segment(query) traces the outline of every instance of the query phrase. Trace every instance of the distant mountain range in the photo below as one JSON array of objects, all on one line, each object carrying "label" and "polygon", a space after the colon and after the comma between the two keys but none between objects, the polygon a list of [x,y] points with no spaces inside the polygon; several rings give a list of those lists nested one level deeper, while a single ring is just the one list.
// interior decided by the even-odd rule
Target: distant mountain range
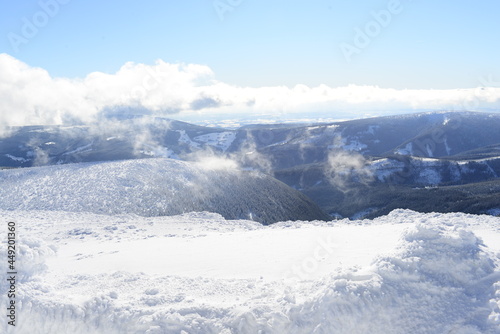
[{"label": "distant mountain range", "polygon": [[233,130],[198,126],[173,120],[141,118],[119,119],[107,119],[95,124],[78,126],[38,126],[13,128],[10,135],[0,139],[0,166],[11,168],[73,163],[161,157],[183,160],[197,160],[202,156],[221,156],[233,160],[245,169],[259,169],[307,195],[332,217],[371,217],[383,214],[393,207],[409,208],[419,211],[458,211],[493,214],[500,212],[500,194],[497,183],[500,175],[500,114],[469,112],[433,112],[408,115],[364,119],[324,124],[290,124],[246,126]]}]

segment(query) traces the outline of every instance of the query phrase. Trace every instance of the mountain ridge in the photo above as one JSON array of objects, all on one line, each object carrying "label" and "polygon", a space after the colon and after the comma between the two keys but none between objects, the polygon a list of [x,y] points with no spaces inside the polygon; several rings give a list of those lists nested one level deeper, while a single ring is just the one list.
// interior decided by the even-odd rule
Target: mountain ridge
[{"label": "mountain ridge", "polygon": [[[194,162],[204,157],[213,156],[231,160],[243,170],[261,170],[307,195],[326,212],[341,211],[338,192],[354,190],[358,197],[348,196],[354,203],[371,203],[370,190],[399,202],[391,192],[395,189],[405,194],[419,187],[439,187],[495,181],[500,173],[500,114],[478,112],[438,111],[335,122],[306,124],[265,124],[249,125],[233,130],[200,126],[173,120],[143,117],[103,120],[98,124],[74,126],[30,127],[17,128],[8,136],[0,139],[0,166],[11,168],[102,161],[153,158],[161,157]],[[372,208],[360,204],[356,212],[362,212]],[[404,204],[404,208],[419,210],[419,206]],[[452,203],[443,203],[443,210],[452,207]],[[429,201],[440,201],[438,197]],[[380,208],[369,214],[376,214]],[[422,211],[428,206],[422,205]]]}]

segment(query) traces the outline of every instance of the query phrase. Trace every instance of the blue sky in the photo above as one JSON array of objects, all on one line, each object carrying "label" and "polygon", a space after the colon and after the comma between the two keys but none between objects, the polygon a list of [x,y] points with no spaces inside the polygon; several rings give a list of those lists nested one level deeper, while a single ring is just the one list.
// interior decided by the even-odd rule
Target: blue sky
[{"label": "blue sky", "polygon": [[[157,58],[170,63],[191,63],[207,65],[213,70],[217,79],[232,85],[254,87],[304,84],[312,87],[323,83],[334,88],[352,84],[401,89],[448,89],[477,87],[479,76],[490,75],[500,78],[500,39],[498,35],[500,28],[500,2],[495,0],[473,1],[441,1],[399,0],[400,13],[391,14],[390,23],[374,36],[367,47],[362,48],[348,63],[341,50],[341,43],[354,44],[356,26],[362,30],[374,19],[372,11],[388,10],[390,1],[357,1],[337,0],[291,1],[236,0],[130,1],[66,0],[45,25],[42,19],[38,32],[15,50],[9,40],[9,32],[22,36],[23,17],[32,23],[36,14],[43,10],[40,4],[52,1],[10,1],[2,0],[0,15],[0,53],[6,53],[31,66],[44,68],[54,77],[83,77],[92,72],[114,73],[128,61],[153,65]],[[217,3],[233,8],[225,12],[222,20],[213,6]]]},{"label": "blue sky", "polygon": [[244,122],[346,119],[438,110],[459,110],[500,112],[500,39],[499,0],[470,1],[376,0],[316,0],[312,1],[216,0],[150,1],[42,0],[0,1],[0,126],[38,124],[57,124],[94,121],[104,114],[123,112],[181,119],[202,124],[214,121]]}]

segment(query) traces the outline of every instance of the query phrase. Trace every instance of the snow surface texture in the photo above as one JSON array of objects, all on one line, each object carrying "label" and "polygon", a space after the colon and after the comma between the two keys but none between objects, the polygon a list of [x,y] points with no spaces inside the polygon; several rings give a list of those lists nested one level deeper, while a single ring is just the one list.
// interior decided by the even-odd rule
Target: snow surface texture
[{"label": "snow surface texture", "polygon": [[250,219],[266,224],[292,219],[306,220],[329,219],[319,207],[299,192],[274,179],[257,172],[241,171],[223,161],[191,163],[167,159],[152,159],[132,160],[109,162],[73,164],[0,171],[0,209],[13,210],[58,210],[74,212],[89,212],[103,214],[133,213],[145,216],[175,215],[195,211],[206,211],[219,213],[228,219]]},{"label": "snow surface texture", "polygon": [[[18,284],[18,326],[14,329],[0,321],[0,332],[21,334],[98,333],[350,333],[500,333],[500,218],[462,214],[423,214],[405,210],[395,210],[390,215],[373,220],[324,222],[283,222],[268,226],[245,220],[229,221],[214,213],[193,213],[170,217],[143,217],[132,215],[104,215],[50,211],[0,211],[3,218],[17,222],[19,250],[20,280]],[[0,272],[6,272],[6,261],[0,261]],[[6,293],[1,293],[1,304],[5,305]],[[5,292],[6,282],[1,280],[0,289]]]}]

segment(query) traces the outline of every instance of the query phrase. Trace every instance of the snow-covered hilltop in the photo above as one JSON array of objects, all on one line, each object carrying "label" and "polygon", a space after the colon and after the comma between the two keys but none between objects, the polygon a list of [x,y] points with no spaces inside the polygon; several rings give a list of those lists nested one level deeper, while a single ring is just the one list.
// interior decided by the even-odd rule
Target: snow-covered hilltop
[{"label": "snow-covered hilltop", "polygon": [[[161,157],[188,161],[197,159],[199,155],[213,155],[230,160],[244,168],[261,170],[305,194],[323,210],[335,217],[358,217],[367,212],[369,217],[384,215],[396,208],[406,208],[422,212],[463,212],[479,214],[496,212],[500,209],[496,199],[499,195],[500,155],[500,114],[476,112],[431,112],[415,114],[363,119],[321,124],[269,124],[249,125],[234,129],[226,129],[200,126],[162,118],[136,117],[113,119],[103,118],[100,122],[75,126],[32,126],[13,128],[0,139],[0,168],[9,168],[132,159],[156,158]],[[439,195],[419,190],[425,187],[438,187]],[[456,205],[460,200],[464,205]]]},{"label": "snow-covered hilltop", "polygon": [[[324,222],[285,222],[267,226],[245,220],[229,221],[216,214],[194,213],[170,217],[141,217],[133,215],[103,215],[49,211],[0,211],[1,216],[17,222],[20,268],[18,286],[18,326],[14,329],[0,321],[0,332],[22,334],[157,333],[224,334],[237,333],[420,333],[500,333],[500,218],[459,214],[421,214],[410,211],[398,210],[376,220]],[[6,272],[6,261],[0,261],[0,271]],[[5,292],[7,281],[1,280],[0,289]],[[7,295],[1,294],[2,306]]]},{"label": "snow-covered hilltop", "polygon": [[110,214],[129,213],[145,216],[175,215],[195,211],[206,211],[218,213],[228,219],[247,219],[267,224],[288,220],[312,220],[329,218],[316,205],[299,192],[272,178],[255,171],[240,171],[228,161],[210,158],[196,163],[162,158],[108,162],[86,163],[16,169],[0,171],[0,209],[13,210],[60,210],[72,212],[86,212]]}]

